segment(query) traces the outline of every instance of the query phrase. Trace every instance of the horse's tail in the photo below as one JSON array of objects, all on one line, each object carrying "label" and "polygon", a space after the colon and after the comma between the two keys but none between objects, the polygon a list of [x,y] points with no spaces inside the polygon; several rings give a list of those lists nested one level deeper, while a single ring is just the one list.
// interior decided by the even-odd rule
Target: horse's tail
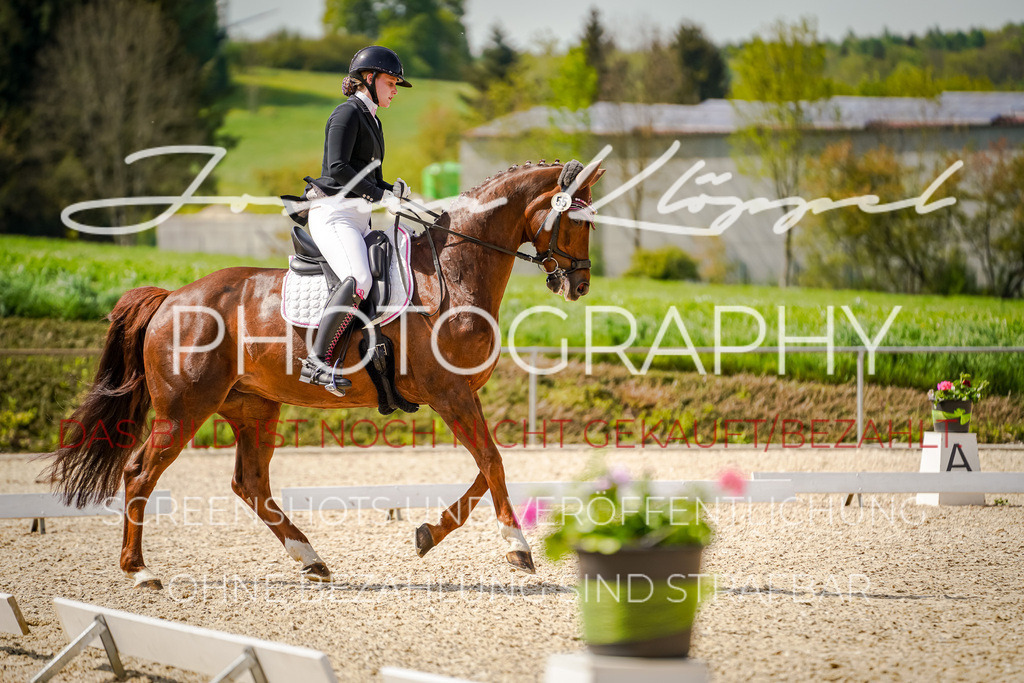
[{"label": "horse's tail", "polygon": [[87,395],[69,420],[62,421],[60,447],[47,457],[54,458],[46,473],[66,504],[81,508],[91,503],[100,503],[117,492],[123,469],[147,429],[146,420],[151,403],[150,393],[146,383],[143,356],[146,329],[151,319],[170,291],[155,287],[142,287],[125,292],[108,317],[110,324],[94,381]]}]

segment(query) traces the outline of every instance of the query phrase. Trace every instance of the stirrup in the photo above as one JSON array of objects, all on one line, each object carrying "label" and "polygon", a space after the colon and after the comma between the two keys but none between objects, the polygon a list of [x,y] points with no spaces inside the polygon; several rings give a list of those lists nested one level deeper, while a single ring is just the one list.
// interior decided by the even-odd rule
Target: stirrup
[{"label": "stirrup", "polygon": [[314,385],[323,386],[330,392],[338,396],[345,396],[345,390],[352,385],[351,380],[343,376],[338,376],[338,366],[341,361],[340,357],[336,360],[333,366],[329,366],[317,357],[310,356],[303,360],[303,367],[300,373],[300,381]]},{"label": "stirrup", "polygon": [[337,368],[340,358],[333,364],[331,375],[331,382],[324,387],[329,392],[336,395],[343,396],[345,395],[345,388],[351,386],[351,381],[346,378],[342,377],[342,379],[345,383],[340,391],[340,393],[337,385]]}]

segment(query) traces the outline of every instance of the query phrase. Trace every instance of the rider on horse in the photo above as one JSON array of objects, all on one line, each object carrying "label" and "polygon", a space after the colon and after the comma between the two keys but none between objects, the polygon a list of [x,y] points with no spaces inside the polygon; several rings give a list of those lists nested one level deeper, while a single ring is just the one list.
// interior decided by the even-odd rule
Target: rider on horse
[{"label": "rider on horse", "polygon": [[[381,169],[384,153],[384,141],[381,123],[376,114],[378,107],[388,108],[399,87],[412,87],[404,78],[403,66],[397,54],[386,47],[371,46],[358,51],[350,61],[349,74],[343,81],[342,90],[349,99],[334,109],[326,125],[322,175],[318,179],[307,178],[306,198],[315,200],[308,213],[309,230],[313,239],[341,282],[330,294],[315,337],[301,371],[301,381],[321,385],[351,386],[351,381],[341,376],[335,355],[339,341],[349,327],[359,305],[369,292],[372,282],[364,238],[371,228],[369,219],[372,202],[381,202],[391,211],[397,211],[400,199],[409,197],[408,185],[400,178],[392,185],[384,181]],[[347,186],[348,190],[343,197],[338,196]]]}]

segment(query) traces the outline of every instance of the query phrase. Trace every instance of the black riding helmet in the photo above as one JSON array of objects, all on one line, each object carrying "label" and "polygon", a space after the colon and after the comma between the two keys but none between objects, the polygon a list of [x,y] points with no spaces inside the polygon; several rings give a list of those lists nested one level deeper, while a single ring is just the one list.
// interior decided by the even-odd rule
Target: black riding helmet
[{"label": "black riding helmet", "polygon": [[396,53],[388,48],[381,46],[369,46],[358,51],[352,58],[349,68],[349,75],[367,88],[375,104],[377,103],[376,89],[370,86],[368,82],[364,80],[361,74],[366,71],[385,73],[398,78],[397,85],[403,87],[413,87],[410,83],[404,79],[404,72],[402,62]]}]

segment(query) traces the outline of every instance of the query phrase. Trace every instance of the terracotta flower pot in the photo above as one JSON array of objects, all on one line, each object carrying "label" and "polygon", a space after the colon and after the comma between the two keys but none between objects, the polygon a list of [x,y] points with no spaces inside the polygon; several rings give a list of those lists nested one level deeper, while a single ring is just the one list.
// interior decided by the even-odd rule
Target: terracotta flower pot
[{"label": "terracotta flower pot", "polygon": [[971,401],[961,400],[947,400],[936,402],[933,406],[932,415],[935,431],[939,432],[960,433],[966,433],[970,431],[970,422],[973,405]]},{"label": "terracotta flower pot", "polygon": [[642,657],[687,657],[690,645],[691,629],[699,605],[698,584],[702,546],[677,546],[673,547],[642,549],[624,549],[612,554],[578,551],[580,583],[578,587],[584,638],[592,652],[599,655]]}]

